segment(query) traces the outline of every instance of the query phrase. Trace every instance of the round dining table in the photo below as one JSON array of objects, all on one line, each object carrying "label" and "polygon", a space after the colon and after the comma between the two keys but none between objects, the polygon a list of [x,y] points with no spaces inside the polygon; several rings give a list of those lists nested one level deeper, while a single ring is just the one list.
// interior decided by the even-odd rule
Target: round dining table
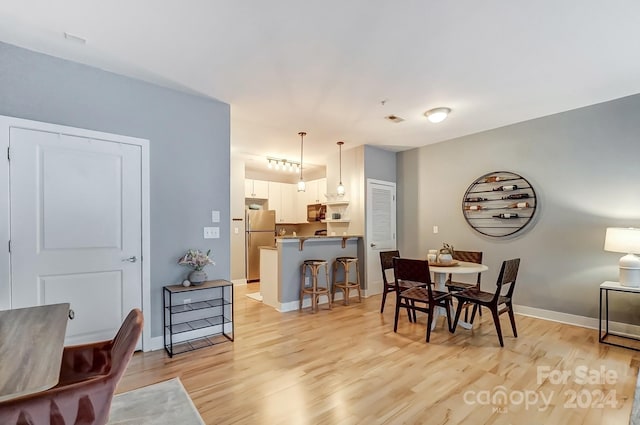
[{"label": "round dining table", "polygon": [[[434,282],[436,289],[443,292],[447,292],[446,283],[448,274],[474,274],[489,270],[486,265],[469,262],[458,261],[457,264],[449,266],[429,265],[429,270],[434,273]],[[432,324],[432,329],[435,328],[436,320],[440,314],[446,314],[443,307],[437,307],[434,313],[434,318]],[[473,324],[464,321],[459,321],[457,324],[466,329],[471,329]],[[453,321],[455,318],[455,312],[452,307],[451,315]]]}]

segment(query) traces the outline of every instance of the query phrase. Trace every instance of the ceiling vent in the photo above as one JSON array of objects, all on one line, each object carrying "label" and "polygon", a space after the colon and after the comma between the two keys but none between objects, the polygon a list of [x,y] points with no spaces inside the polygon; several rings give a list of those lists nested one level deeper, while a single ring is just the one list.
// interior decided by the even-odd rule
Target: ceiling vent
[{"label": "ceiling vent", "polygon": [[393,115],[389,115],[384,118],[387,120],[394,123],[399,123],[404,121],[404,119],[400,117]]}]

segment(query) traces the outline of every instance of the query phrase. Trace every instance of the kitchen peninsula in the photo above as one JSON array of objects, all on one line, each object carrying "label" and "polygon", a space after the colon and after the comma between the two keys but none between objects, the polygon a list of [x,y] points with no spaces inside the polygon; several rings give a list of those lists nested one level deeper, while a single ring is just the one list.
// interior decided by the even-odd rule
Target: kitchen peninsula
[{"label": "kitchen peninsula", "polygon": [[[300,288],[300,269],[303,261],[309,259],[323,259],[329,262],[329,276],[332,277],[331,268],[336,257],[345,256],[351,256],[360,258],[360,267],[362,267],[364,248],[362,244],[362,237],[358,235],[332,236],[289,236],[277,237],[277,247],[261,247],[261,273],[260,290],[263,298],[263,302],[281,312],[285,312],[298,309]],[[324,270],[319,278],[319,284],[324,285]],[[310,303],[310,299],[305,299],[304,308]],[[320,302],[326,302],[325,298]],[[360,272],[363,277],[362,268]],[[337,298],[342,294],[338,293]],[[342,274],[342,269],[338,272]],[[341,275],[337,275],[340,280]]]}]

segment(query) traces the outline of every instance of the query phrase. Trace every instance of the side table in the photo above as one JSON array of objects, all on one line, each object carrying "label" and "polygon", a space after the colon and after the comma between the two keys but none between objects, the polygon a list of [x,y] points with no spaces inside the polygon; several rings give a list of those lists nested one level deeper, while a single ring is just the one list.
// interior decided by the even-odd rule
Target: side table
[{"label": "side table", "polygon": [[227,341],[233,341],[234,337],[233,308],[233,284],[225,280],[206,281],[201,285],[185,287],[181,285],[172,285],[163,287],[163,312],[164,346],[169,357],[181,353]]},{"label": "side table", "polygon": [[[640,351],[640,347],[634,347],[618,343],[612,342],[606,340],[608,336],[614,336],[627,339],[629,340],[640,341],[640,337],[636,337],[631,335],[618,333],[613,332],[609,330],[609,292],[623,292],[640,294],[640,287],[630,287],[621,285],[619,282],[605,281],[600,286],[599,309],[599,342],[601,343]],[[602,324],[603,320],[602,314],[603,312],[603,295],[604,297],[604,307],[605,315],[604,319],[605,323],[605,329],[603,334]]]}]

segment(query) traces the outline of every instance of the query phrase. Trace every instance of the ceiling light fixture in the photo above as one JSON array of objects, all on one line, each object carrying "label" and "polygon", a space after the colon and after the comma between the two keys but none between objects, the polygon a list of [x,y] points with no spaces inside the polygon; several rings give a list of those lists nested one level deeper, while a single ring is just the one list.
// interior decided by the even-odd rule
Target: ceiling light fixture
[{"label": "ceiling light fixture", "polygon": [[426,111],[424,114],[430,122],[434,123],[438,123],[444,121],[451,112],[452,110],[446,107],[439,107]]},{"label": "ceiling light fixture", "polygon": [[304,183],[303,176],[303,144],[304,136],[308,133],[304,132],[300,132],[298,133],[301,137],[301,144],[300,165],[300,178],[297,187],[298,192],[305,192],[306,188],[305,181]]},{"label": "ceiling light fixture", "polygon": [[266,157],[267,161],[268,161],[267,166],[270,169],[281,170],[287,172],[293,172],[298,170],[299,162],[285,159],[270,157]]},{"label": "ceiling light fixture", "polygon": [[339,183],[337,187],[337,195],[340,196],[344,196],[345,192],[345,188],[342,182],[341,173],[341,157],[342,145],[344,144],[343,140],[336,143],[339,147]]}]

